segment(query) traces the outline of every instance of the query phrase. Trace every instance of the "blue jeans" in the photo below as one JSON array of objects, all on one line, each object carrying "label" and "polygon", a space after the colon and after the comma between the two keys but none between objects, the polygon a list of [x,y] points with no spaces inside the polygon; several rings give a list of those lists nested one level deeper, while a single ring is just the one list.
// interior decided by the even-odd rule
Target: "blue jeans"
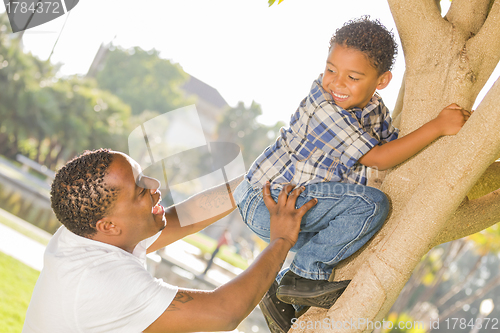
[{"label": "blue jeans", "polygon": [[[333,268],[342,260],[350,256],[363,246],[382,226],[388,214],[389,208],[388,200],[384,193],[377,189],[361,185],[349,184],[334,182],[326,182],[307,185],[296,201],[297,208],[313,198],[318,198],[318,203],[304,215],[301,224],[301,229],[296,243],[292,249],[296,254],[289,268],[296,274],[305,278],[316,280],[328,280]],[[253,188],[246,179],[235,190],[234,197],[244,221],[250,229],[262,239],[269,242],[270,238],[270,214],[264,203],[261,188]],[[276,202],[281,190],[271,190],[271,194]],[[283,275],[284,271],[277,276],[278,283]]]}]

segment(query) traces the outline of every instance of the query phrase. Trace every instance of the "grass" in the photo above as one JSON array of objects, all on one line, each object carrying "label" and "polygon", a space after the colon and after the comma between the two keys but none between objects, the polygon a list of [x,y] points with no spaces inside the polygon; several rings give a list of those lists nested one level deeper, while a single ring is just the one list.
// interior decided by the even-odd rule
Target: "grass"
[{"label": "grass", "polygon": [[38,271],[27,266],[4,253],[0,252],[0,333],[18,333],[22,331],[25,316],[34,287],[39,275]]},{"label": "grass", "polygon": [[[196,233],[183,238],[183,240],[192,245],[197,247],[204,253],[211,253],[215,250],[217,245],[217,241],[201,233]],[[223,245],[221,249],[217,256],[219,258],[234,266],[244,270],[249,266],[248,262],[238,254],[232,251],[230,247]]]}]

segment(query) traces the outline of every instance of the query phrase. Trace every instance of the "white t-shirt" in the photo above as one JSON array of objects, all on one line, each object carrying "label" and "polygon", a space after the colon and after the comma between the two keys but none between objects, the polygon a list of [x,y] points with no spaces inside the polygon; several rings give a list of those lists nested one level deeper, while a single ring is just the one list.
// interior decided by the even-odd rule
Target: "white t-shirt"
[{"label": "white t-shirt", "polygon": [[47,246],[44,256],[44,266],[35,287],[24,323],[23,333],[72,333],[103,332],[136,333],[141,332],[156,320],[168,307],[177,293],[177,288],[151,276],[145,268],[146,260],[146,249],[158,238],[158,234],[139,243],[131,254],[115,246],[78,236],[62,226],[54,235]]}]

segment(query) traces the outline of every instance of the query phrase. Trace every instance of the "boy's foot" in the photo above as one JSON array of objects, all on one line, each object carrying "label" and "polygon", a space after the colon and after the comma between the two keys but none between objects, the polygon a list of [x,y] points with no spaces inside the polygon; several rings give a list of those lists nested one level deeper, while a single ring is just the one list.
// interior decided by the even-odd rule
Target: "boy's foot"
[{"label": "boy's foot", "polygon": [[293,306],[289,304],[283,302],[279,300],[276,296],[276,292],[278,285],[276,281],[274,281],[273,284],[268,291],[264,296],[259,305],[267,323],[269,328],[272,333],[286,333],[291,328],[292,324],[292,319],[297,317],[295,315],[295,310]]},{"label": "boy's foot", "polygon": [[276,295],[278,299],[286,303],[290,304],[305,305],[329,309],[333,305],[343,292],[348,285],[350,280],[335,282],[330,282],[326,280],[313,280],[304,278],[290,271],[288,271],[283,277],[277,290]]},{"label": "boy's foot", "polygon": [[295,310],[295,317],[298,318],[300,317],[307,312],[308,309],[309,311],[310,306],[302,306],[300,310]]}]

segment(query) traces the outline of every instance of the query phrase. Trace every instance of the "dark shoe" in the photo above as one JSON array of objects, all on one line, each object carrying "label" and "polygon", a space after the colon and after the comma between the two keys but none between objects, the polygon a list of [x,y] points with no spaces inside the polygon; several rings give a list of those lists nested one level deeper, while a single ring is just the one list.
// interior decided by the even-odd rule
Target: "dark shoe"
[{"label": "dark shoe", "polygon": [[272,333],[286,333],[291,328],[292,324],[292,319],[297,317],[295,315],[295,310],[292,305],[282,302],[276,297],[276,290],[278,286],[277,282],[275,280],[272,285],[259,304],[262,312],[263,313],[269,328]]},{"label": "dark shoe", "polygon": [[310,306],[302,306],[302,308],[301,309],[297,311],[296,309],[295,313],[295,317],[298,318],[300,317],[307,312],[308,309],[309,311]]},{"label": "dark shoe", "polygon": [[335,282],[330,282],[326,280],[313,280],[304,278],[290,271],[288,271],[282,279],[276,293],[277,298],[282,301],[289,304],[305,305],[329,309],[341,295],[348,285],[350,280]]}]

